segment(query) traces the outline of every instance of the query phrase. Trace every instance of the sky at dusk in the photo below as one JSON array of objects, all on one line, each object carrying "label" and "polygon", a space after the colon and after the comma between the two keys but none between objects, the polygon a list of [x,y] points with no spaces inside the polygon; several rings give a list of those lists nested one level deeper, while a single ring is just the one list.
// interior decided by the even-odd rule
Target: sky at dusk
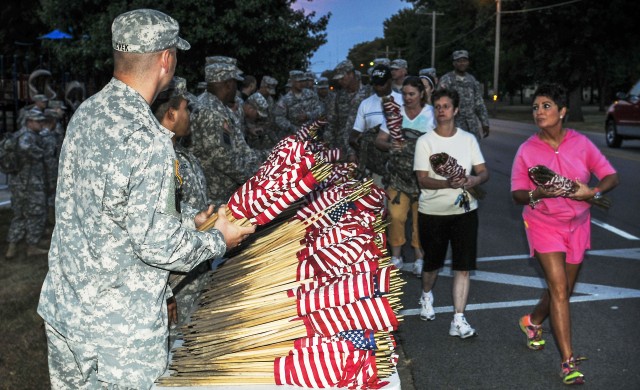
[{"label": "sky at dusk", "polygon": [[317,16],[332,13],[327,28],[327,43],[319,48],[311,60],[311,70],[318,73],[328,69],[332,69],[341,61],[346,59],[349,49],[358,43],[372,40],[378,37],[383,37],[383,21],[404,8],[410,8],[411,4],[400,0],[314,0],[310,2],[306,0],[299,0],[293,5],[293,9],[303,9],[307,12],[315,11]]}]

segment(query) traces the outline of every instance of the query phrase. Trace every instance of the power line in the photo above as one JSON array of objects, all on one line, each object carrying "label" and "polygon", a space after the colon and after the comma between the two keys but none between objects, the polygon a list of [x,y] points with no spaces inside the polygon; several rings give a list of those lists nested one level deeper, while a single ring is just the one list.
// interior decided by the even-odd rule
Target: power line
[{"label": "power line", "polygon": [[506,11],[501,11],[502,14],[511,14],[524,13],[543,10],[567,5],[583,1],[584,0],[571,0],[565,2],[551,5],[538,7],[534,8],[518,10]]}]

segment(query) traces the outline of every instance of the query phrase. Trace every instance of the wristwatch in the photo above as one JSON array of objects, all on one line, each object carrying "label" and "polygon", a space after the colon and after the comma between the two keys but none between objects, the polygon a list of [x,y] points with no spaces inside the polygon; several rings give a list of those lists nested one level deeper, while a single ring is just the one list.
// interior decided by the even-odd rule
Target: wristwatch
[{"label": "wristwatch", "polygon": [[598,191],[594,194],[593,198],[594,200],[598,200],[602,198],[603,195],[602,194],[600,191]]}]

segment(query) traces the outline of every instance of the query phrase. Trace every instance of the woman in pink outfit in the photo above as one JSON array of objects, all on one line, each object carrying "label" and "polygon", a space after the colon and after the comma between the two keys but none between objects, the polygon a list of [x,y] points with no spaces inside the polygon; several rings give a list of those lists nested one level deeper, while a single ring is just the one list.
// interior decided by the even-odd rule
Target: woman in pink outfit
[{"label": "woman in pink outfit", "polygon": [[[531,254],[538,260],[544,272],[547,288],[533,311],[520,319],[520,327],[527,336],[527,346],[534,350],[543,349],[545,342],[542,338],[542,322],[549,316],[561,355],[561,375],[565,384],[584,384],[584,375],[577,369],[571,342],[571,324],[569,302],[586,250],[590,249],[590,201],[599,198],[618,184],[618,175],[606,158],[588,138],[574,130],[562,127],[563,118],[567,112],[564,89],[554,84],[547,84],[539,87],[534,94],[533,119],[540,130],[521,145],[514,160],[511,179],[512,197],[517,204],[525,205],[523,212],[524,223]],[[570,193],[563,190],[547,190],[533,183],[528,176],[528,168],[541,164],[560,175],[575,181],[578,185],[577,190]],[[600,180],[595,187],[588,187],[592,174]]]}]

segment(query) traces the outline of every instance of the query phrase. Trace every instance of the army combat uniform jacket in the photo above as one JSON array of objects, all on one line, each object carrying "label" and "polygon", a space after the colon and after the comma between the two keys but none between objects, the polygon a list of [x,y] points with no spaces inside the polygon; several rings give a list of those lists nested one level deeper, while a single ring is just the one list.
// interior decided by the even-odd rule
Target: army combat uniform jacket
[{"label": "army combat uniform jacket", "polygon": [[154,117],[147,102],[136,91],[117,79],[112,79],[103,90],[83,103],[70,121],[66,138],[62,149],[56,203],[56,222],[49,254],[49,270],[42,288],[38,312],[48,324],[84,351],[91,350],[93,360],[80,359],[74,362],[87,374],[96,360],[98,380],[126,387],[149,388],[166,367],[168,362],[167,338],[168,330],[165,297],[169,270],[188,271],[207,259],[224,255],[226,247],[222,233],[214,229],[207,232],[196,232],[193,220],[196,210],[183,210],[182,216],[177,212],[175,204],[176,158],[171,141],[172,133],[161,126]]},{"label": "army combat uniform jacket", "polygon": [[237,116],[214,95],[206,91],[199,98],[199,110],[191,115],[192,150],[195,156],[199,159],[205,174],[208,187],[208,195],[214,205],[226,204],[233,193],[238,187],[246,182],[257,170],[268,154],[250,148],[246,142]]},{"label": "army combat uniform jacket", "polygon": [[438,84],[439,88],[446,88],[456,90],[460,96],[459,111],[455,118],[455,126],[467,131],[475,135],[477,139],[482,138],[482,131],[478,124],[478,119],[483,127],[489,127],[489,119],[487,110],[482,97],[482,92],[479,84],[475,77],[467,73],[462,77],[458,76],[452,71],[441,77]]}]

